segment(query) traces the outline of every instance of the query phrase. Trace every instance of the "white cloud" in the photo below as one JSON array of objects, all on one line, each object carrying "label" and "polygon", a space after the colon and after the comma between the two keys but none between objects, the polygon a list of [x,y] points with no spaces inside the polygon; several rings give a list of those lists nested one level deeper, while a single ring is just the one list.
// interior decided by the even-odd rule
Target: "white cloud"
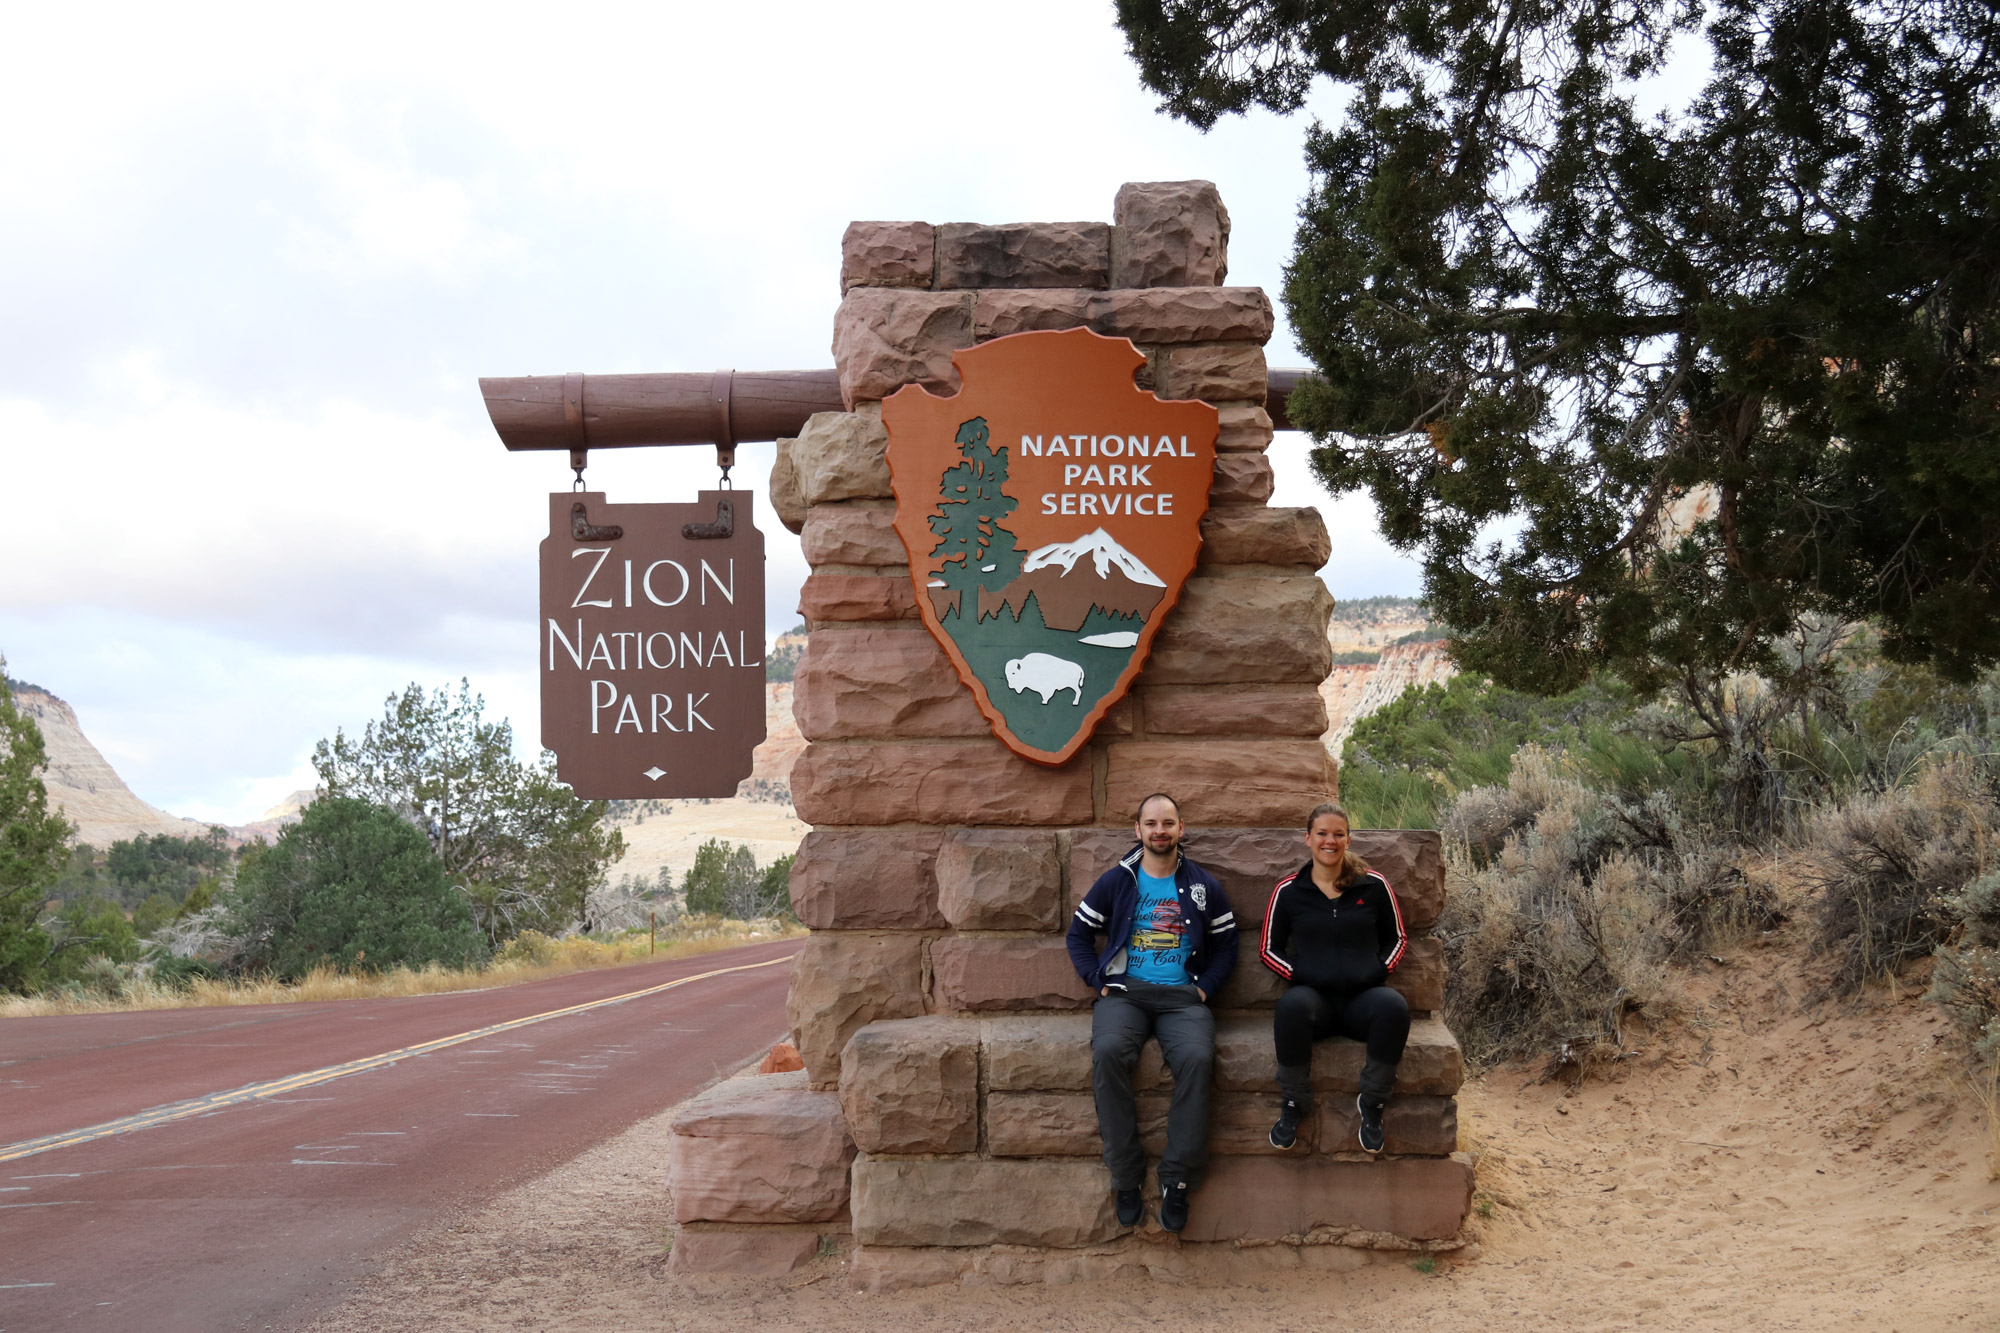
[{"label": "white cloud", "polygon": [[[569,481],[559,455],[507,456],[491,433],[475,385],[479,375],[827,366],[841,229],[856,216],[998,221],[1105,217],[1123,180],[1215,179],[1235,215],[1231,280],[1277,289],[1303,182],[1300,125],[1257,116],[1201,134],[1155,114],[1106,7],[1042,0],[996,10],[901,0],[858,7],[795,2],[744,11],[694,4],[356,4],[329,11],[243,4],[39,6],[9,17],[16,60],[0,88],[0,118],[36,129],[0,142],[0,355],[0,644],[17,672],[63,693],[143,797],[183,813],[241,820],[283,794],[311,740],[373,717],[388,690],[467,675],[533,740],[534,547],[547,529],[546,496]],[[631,450],[593,454],[590,481],[619,499],[685,498],[715,478],[706,450]],[[1409,563],[1383,548],[1362,501],[1328,508],[1337,548],[1325,576],[1340,595],[1414,589]],[[789,627],[805,570],[795,540],[767,515],[769,628]],[[1323,501],[1291,436],[1278,445],[1279,504]],[[736,480],[761,490],[770,446],[747,446]],[[1299,363],[1283,326],[1268,351],[1273,365]]]}]

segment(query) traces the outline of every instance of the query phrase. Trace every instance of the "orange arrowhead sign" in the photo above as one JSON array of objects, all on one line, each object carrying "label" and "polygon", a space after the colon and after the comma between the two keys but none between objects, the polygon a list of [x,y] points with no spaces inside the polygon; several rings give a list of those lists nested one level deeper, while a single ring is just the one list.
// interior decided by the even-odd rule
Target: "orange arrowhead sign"
[{"label": "orange arrowhead sign", "polygon": [[1196,561],[1214,466],[1217,409],[1199,401],[1164,401],[1133,383],[1145,358],[1129,340],[1072,330],[1013,334],[955,354],[963,388],[948,398],[908,385],[882,404],[900,536],[908,552],[919,610],[1000,739],[1021,757],[1051,765],[1067,761],[1133,683]]}]

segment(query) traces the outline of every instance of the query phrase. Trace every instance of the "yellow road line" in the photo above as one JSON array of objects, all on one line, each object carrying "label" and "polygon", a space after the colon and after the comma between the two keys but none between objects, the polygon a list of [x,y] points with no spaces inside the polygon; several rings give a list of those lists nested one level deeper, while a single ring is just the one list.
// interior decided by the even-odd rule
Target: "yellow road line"
[{"label": "yellow road line", "polygon": [[791,955],[763,962],[714,970],[644,989],[504,1022],[357,1060],[174,1103],[87,1128],[49,1135],[0,1147],[0,1163],[205,1114],[232,1106],[293,1092],[342,1077],[384,1067],[406,1059],[545,1021],[657,994],[704,979],[791,962]]}]

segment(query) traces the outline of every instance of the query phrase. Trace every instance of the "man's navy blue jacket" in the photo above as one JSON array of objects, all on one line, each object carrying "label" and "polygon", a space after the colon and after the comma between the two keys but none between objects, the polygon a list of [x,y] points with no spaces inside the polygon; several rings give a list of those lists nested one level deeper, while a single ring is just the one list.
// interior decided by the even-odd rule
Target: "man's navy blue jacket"
[{"label": "man's navy blue jacket", "polygon": [[[1130,852],[1094,882],[1074,915],[1067,934],[1067,947],[1076,972],[1095,993],[1127,971],[1127,950],[1138,900],[1138,868],[1144,848],[1136,842]],[[1238,948],[1236,925],[1223,888],[1213,875],[1179,854],[1174,876],[1190,945],[1189,968],[1194,983],[1211,1001],[1234,969]],[[1101,952],[1094,937],[1101,933],[1106,938]]]}]

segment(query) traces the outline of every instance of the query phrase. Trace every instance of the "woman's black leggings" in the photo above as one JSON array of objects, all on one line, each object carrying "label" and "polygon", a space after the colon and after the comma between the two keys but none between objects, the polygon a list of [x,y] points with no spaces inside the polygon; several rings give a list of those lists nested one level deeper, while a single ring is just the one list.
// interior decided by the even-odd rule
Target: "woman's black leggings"
[{"label": "woman's black leggings", "polygon": [[1400,993],[1382,985],[1346,998],[1329,996],[1308,985],[1293,984],[1279,1000],[1274,1017],[1274,1034],[1277,1063],[1282,1066],[1309,1066],[1314,1039],[1337,1034],[1366,1042],[1368,1060],[1395,1067],[1403,1056],[1410,1025],[1408,1003]]}]

